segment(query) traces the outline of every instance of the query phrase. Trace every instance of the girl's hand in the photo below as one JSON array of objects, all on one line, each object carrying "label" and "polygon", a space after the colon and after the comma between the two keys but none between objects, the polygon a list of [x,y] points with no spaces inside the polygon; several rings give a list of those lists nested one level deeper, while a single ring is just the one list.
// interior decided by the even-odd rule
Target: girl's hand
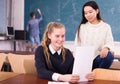
[{"label": "girl's hand", "polygon": [[78,75],[74,74],[68,74],[64,75],[60,75],[58,79],[58,81],[61,81],[74,83],[78,82],[80,79]]},{"label": "girl's hand", "polygon": [[90,81],[94,80],[95,76],[95,75],[92,71],[90,74],[89,72],[86,76],[86,78]]}]

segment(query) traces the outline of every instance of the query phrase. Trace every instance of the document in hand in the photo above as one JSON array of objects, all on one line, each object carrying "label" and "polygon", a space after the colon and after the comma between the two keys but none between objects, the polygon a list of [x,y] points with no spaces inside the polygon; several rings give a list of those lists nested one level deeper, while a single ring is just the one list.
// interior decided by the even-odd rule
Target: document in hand
[{"label": "document in hand", "polygon": [[48,84],[71,84],[68,82],[59,82],[55,81],[57,82],[53,81],[48,81]]},{"label": "document in hand", "polygon": [[89,81],[85,78],[86,74],[87,74],[91,72],[92,68],[93,59],[94,55],[94,50],[95,52],[94,47],[90,46],[86,46],[84,47],[76,47],[75,52],[75,57],[73,69],[73,74],[78,74],[80,77],[80,81]]}]

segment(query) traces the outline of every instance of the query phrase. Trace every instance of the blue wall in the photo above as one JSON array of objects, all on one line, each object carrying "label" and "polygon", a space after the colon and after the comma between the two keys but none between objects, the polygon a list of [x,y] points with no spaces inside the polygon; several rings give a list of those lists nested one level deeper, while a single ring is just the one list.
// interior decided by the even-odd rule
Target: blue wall
[{"label": "blue wall", "polygon": [[[81,19],[81,11],[83,4],[87,1],[89,0],[25,0],[25,26],[26,28],[26,24],[29,19],[30,19],[29,14],[32,11],[36,11],[37,8],[40,8],[42,12],[44,20],[43,18],[43,20],[41,24],[40,25],[41,35],[40,33],[41,38],[48,22],[52,22],[50,21],[57,22],[55,21],[63,23],[65,26],[67,31],[66,34],[66,40],[68,41],[72,41],[74,40],[76,31]],[[120,24],[119,26],[120,19],[119,14],[120,16],[120,0],[111,0],[107,1],[101,0],[95,0],[98,4],[100,8],[102,17],[103,17],[103,19],[111,25],[112,30],[115,41],[120,41],[119,34],[120,36]]]}]

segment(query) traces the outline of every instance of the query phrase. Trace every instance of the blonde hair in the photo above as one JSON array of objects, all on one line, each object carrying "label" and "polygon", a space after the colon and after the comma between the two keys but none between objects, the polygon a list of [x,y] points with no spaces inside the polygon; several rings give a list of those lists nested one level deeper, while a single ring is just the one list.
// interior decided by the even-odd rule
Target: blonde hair
[{"label": "blonde hair", "polygon": [[[56,29],[65,28],[65,27],[62,23],[56,22],[49,22],[45,31],[43,37],[41,44],[43,47],[46,60],[48,67],[51,67],[50,55],[48,51],[48,46],[51,42],[52,41],[48,38],[48,34],[51,34],[55,28]],[[66,52],[64,47],[63,46],[62,44],[61,51],[62,49],[62,53],[63,63],[65,60],[65,56]]]}]

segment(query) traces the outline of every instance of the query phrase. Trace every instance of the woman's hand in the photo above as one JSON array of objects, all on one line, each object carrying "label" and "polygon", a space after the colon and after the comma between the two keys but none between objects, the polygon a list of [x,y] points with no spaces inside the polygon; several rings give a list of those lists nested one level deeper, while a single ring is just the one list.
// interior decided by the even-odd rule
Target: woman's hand
[{"label": "woman's hand", "polygon": [[100,57],[103,58],[105,58],[107,56],[109,49],[106,47],[102,49],[100,53]]},{"label": "woman's hand", "polygon": [[68,74],[64,75],[60,75],[58,79],[58,81],[62,81],[74,83],[78,82],[80,79],[78,75],[74,74]]},{"label": "woman's hand", "polygon": [[89,72],[86,76],[86,78],[90,81],[94,80],[95,76],[95,75],[92,71],[90,74]]}]

